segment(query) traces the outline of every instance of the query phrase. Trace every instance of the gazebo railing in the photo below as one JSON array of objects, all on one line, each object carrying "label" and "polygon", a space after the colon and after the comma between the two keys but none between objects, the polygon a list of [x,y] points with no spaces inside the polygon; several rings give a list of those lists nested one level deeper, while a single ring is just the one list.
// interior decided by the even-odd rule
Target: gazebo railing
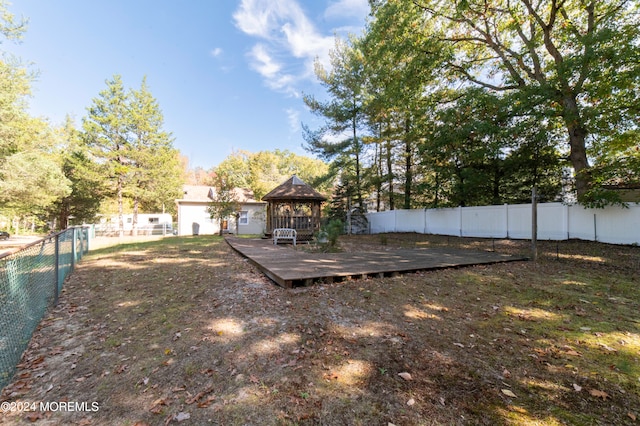
[{"label": "gazebo railing", "polygon": [[280,228],[290,228],[298,230],[308,230],[312,231],[314,227],[313,221],[311,216],[303,215],[292,215],[288,216],[276,216],[271,218],[272,225],[271,229]]}]

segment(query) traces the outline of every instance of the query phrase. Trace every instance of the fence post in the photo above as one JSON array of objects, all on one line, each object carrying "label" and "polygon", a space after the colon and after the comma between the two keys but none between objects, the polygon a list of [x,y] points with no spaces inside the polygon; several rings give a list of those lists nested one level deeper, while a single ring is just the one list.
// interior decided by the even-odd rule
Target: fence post
[{"label": "fence post", "polygon": [[537,201],[536,186],[534,185],[532,189],[532,214],[531,212],[532,220],[532,233],[531,237],[532,245],[532,258],[534,262],[537,261]]},{"label": "fence post", "polygon": [[506,238],[509,239],[509,208],[507,203],[504,204],[505,214],[505,224]]},{"label": "fence post", "polygon": [[424,210],[424,225],[423,234],[428,234],[427,230],[428,226],[427,221],[427,207],[425,207]]},{"label": "fence post", "polygon": [[397,231],[397,211],[399,210],[393,210],[394,213],[393,218],[393,230],[392,232],[396,233]]},{"label": "fence post", "polygon": [[54,242],[55,246],[55,275],[54,286],[55,284],[54,293],[54,306],[57,306],[58,302],[59,294],[59,280],[60,282],[59,273],[59,258],[60,260],[59,251],[59,233],[56,233],[54,238],[55,238]]},{"label": "fence post", "polygon": [[565,218],[566,238],[568,241],[571,237],[570,236],[570,206],[568,205],[563,205],[564,209],[563,207]]},{"label": "fence post", "polygon": [[75,270],[77,251],[77,247],[76,243],[77,233],[76,234],[77,228],[73,226],[72,231],[72,257],[71,270]]}]

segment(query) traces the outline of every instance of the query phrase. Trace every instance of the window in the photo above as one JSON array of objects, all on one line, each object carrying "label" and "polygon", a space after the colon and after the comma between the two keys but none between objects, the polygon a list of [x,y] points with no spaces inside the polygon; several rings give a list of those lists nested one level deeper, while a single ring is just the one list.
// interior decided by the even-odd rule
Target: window
[{"label": "window", "polygon": [[239,214],[238,223],[241,225],[247,225],[248,223],[248,212],[246,211],[240,211]]},{"label": "window", "polygon": [[157,217],[150,217],[148,220],[149,223],[152,224],[159,224],[159,218]]}]

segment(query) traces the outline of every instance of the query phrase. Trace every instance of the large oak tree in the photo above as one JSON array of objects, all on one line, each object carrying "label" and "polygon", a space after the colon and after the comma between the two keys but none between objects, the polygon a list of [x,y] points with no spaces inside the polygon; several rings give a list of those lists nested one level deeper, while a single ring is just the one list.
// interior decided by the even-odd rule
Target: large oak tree
[{"label": "large oak tree", "polygon": [[579,199],[587,201],[592,181],[590,145],[599,143],[603,119],[612,128],[619,127],[627,129],[633,116],[637,117],[638,92],[640,30],[637,1],[617,0],[612,1],[592,0],[463,0],[455,2],[436,0],[389,0],[383,3],[407,2],[422,8],[424,21],[430,24],[422,27],[452,52],[445,65],[451,76],[469,84],[476,85],[492,91],[518,93],[520,102],[530,105],[532,109],[544,108],[548,119],[558,119],[565,128],[568,158],[575,172],[576,189]]}]

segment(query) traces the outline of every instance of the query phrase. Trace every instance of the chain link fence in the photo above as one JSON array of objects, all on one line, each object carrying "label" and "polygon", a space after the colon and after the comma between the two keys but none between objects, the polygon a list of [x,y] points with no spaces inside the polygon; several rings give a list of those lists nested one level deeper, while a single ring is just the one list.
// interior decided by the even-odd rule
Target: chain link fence
[{"label": "chain link fence", "polygon": [[77,261],[89,250],[89,230],[85,227],[74,227],[32,243],[18,251],[0,258],[0,389],[8,384],[34,331],[48,308],[56,304],[65,279],[72,271]]}]

